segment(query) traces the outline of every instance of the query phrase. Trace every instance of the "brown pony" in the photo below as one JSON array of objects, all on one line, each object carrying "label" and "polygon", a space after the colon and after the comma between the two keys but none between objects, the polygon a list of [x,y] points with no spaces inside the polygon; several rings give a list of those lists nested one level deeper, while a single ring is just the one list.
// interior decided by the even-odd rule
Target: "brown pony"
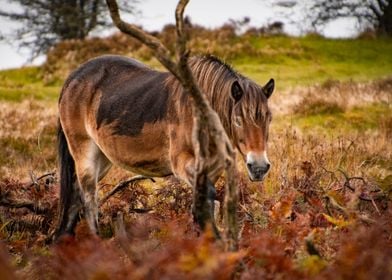
[{"label": "brown pony", "polygon": [[[98,216],[96,188],[97,182],[103,178],[113,163],[135,173],[153,177],[161,177],[173,174],[192,186],[194,174],[194,154],[192,142],[193,113],[190,99],[174,76],[167,72],[155,71],[133,59],[112,55],[95,58],[82,65],[68,77],[63,87],[59,101],[59,119],[58,142],[61,184],[60,203],[60,216],[56,236],[66,233],[72,234],[82,208],[90,229],[94,233],[98,233]],[[246,162],[249,178],[253,181],[258,181],[264,178],[270,167],[267,155],[268,130],[272,115],[266,102],[274,90],[274,79],[262,87],[241,75],[215,57],[208,55],[190,58],[189,64],[196,81],[208,98],[213,109],[217,112],[228,135]],[[212,182],[216,181],[223,170],[211,167],[209,171],[209,200],[213,202],[215,191]]]}]

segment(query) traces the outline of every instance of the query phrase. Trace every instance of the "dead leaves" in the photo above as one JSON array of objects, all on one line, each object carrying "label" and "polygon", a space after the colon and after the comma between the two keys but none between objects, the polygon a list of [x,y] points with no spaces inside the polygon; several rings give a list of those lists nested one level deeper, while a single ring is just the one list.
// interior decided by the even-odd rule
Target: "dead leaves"
[{"label": "dead leaves", "polygon": [[[371,250],[369,257],[357,256],[366,250],[361,238],[373,245],[366,234],[365,226],[372,232],[378,228],[378,233],[372,233],[372,238],[378,238],[375,246],[380,249],[391,245],[392,214],[388,206],[391,202],[377,199],[365,200],[360,198],[378,197],[382,193],[366,181],[343,175],[338,171],[327,171],[310,160],[298,165],[298,171],[279,192],[266,198],[263,188],[248,187],[246,178],[240,178],[240,206],[239,216],[242,222],[240,251],[236,252],[225,252],[221,243],[214,241],[210,231],[201,234],[196,229],[189,214],[192,190],[175,181],[169,181],[164,189],[145,188],[142,184],[136,183],[110,198],[101,208],[100,228],[106,239],[97,239],[89,234],[88,229],[82,221],[76,231],[76,239],[66,239],[62,245],[45,247],[45,237],[48,231],[42,229],[51,225],[45,215],[35,216],[28,208],[12,209],[1,208],[4,217],[8,219],[0,230],[3,239],[7,239],[8,251],[15,254],[18,263],[27,265],[17,273],[38,280],[43,274],[52,280],[64,275],[70,278],[122,279],[126,278],[139,279],[227,279],[234,276],[241,279],[252,279],[256,277],[266,279],[298,279],[318,277],[325,278],[331,277],[332,266],[334,275],[349,275],[359,279],[369,271],[377,268],[385,273],[384,266],[389,264],[390,259],[381,251]],[[12,181],[3,181],[0,190],[3,199],[29,199],[48,209],[56,209],[55,188],[45,187],[44,182],[37,187]],[[37,233],[30,227],[10,226],[14,222],[36,224],[40,229]],[[122,216],[122,231],[116,226],[116,221]],[[131,209],[153,209],[142,214]],[[347,273],[346,270],[357,268],[358,273]],[[223,190],[218,191],[218,197],[224,198]],[[107,192],[110,186],[104,185],[101,190]],[[386,259],[378,262],[379,257]],[[349,240],[353,235],[354,241]],[[56,211],[50,210],[48,214]]]}]

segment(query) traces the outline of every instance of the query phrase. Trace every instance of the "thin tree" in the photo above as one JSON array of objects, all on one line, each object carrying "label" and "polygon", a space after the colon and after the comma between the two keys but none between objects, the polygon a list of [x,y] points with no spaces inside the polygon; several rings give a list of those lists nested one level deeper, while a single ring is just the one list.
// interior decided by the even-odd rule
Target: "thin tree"
[{"label": "thin tree", "polygon": [[316,29],[324,26],[330,22],[337,19],[348,18],[356,19],[360,26],[370,28],[382,35],[392,36],[392,0],[316,0],[304,3],[302,3],[296,0],[286,0],[284,1],[274,1],[275,5],[292,10],[293,6],[300,6],[301,12],[306,20]]},{"label": "thin tree", "polygon": [[[84,39],[91,31],[96,30],[101,27],[108,27],[111,23],[104,0],[7,0],[3,2],[9,2],[0,6],[0,16],[15,23],[16,28],[16,32],[11,32],[0,34],[0,38],[12,43],[17,42],[18,47],[29,49],[33,58],[41,54],[45,54],[49,48],[58,42],[69,39]],[[135,10],[131,3],[135,2],[122,0],[123,11],[130,13]]]},{"label": "thin tree", "polygon": [[[225,239],[228,250],[236,250],[238,247],[238,231],[236,211],[238,197],[235,179],[235,157],[234,150],[217,114],[211,107],[205,95],[201,93],[199,88],[196,83],[188,65],[188,60],[190,52],[187,47],[187,39],[184,28],[184,20],[183,16],[184,10],[190,0],[179,0],[175,13],[176,19],[177,44],[176,49],[176,61],[172,58],[169,51],[156,37],[152,36],[136,26],[125,22],[120,17],[118,7],[116,0],[106,0],[108,5],[113,22],[121,31],[135,38],[153,50],[155,56],[181,83],[184,88],[193,99],[193,108],[195,115],[192,140],[196,159],[195,164],[195,181],[194,192],[195,202],[200,201],[201,203],[194,205],[196,214],[207,223],[212,222],[205,203],[207,203],[206,199],[195,199],[199,196],[204,197],[206,193],[207,179],[207,170],[211,160],[218,159],[220,165],[225,171],[226,181],[225,204]],[[213,151],[208,151],[211,146],[217,148]]]},{"label": "thin tree", "polygon": [[334,0],[330,1],[322,0],[320,1],[316,1],[311,8],[311,14],[314,15],[312,24],[317,25],[322,25],[334,19],[353,17],[362,25],[372,28],[379,34],[392,36],[392,0]]}]

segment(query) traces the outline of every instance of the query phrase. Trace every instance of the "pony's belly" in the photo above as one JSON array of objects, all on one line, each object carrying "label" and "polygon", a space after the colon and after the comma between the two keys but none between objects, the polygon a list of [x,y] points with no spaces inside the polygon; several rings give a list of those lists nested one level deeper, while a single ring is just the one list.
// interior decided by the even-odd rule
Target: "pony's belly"
[{"label": "pony's belly", "polygon": [[134,173],[147,176],[156,177],[163,177],[172,174],[172,171],[170,167],[170,162],[161,156],[153,157],[149,151],[145,151],[144,154],[149,156],[148,157],[140,158],[141,151],[128,150],[127,152],[120,156],[118,154],[114,155],[110,152],[106,155],[112,163]]},{"label": "pony's belly", "polygon": [[149,137],[142,139],[139,137],[120,137],[103,138],[100,142],[99,145],[106,156],[112,163],[132,172],[138,174],[154,177],[162,177],[172,174],[171,166],[169,156],[169,149],[165,139],[159,138]]},{"label": "pony's belly", "polygon": [[136,162],[138,163],[128,164],[130,163],[119,164],[121,167],[136,174],[138,174],[151,177],[164,177],[172,174],[172,173],[171,169],[166,166],[160,164],[155,162],[151,162],[152,164],[145,162]]}]

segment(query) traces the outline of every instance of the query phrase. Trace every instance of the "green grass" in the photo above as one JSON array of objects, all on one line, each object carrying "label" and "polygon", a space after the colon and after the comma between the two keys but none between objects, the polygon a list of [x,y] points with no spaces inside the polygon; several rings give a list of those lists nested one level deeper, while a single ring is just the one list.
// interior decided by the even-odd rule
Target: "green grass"
[{"label": "green grass", "polygon": [[300,38],[292,38],[282,36],[278,37],[251,38],[251,44],[257,51],[256,55],[242,55],[235,58],[232,62],[239,71],[243,72],[260,83],[264,83],[271,77],[276,78],[278,90],[293,86],[310,85],[316,83],[321,83],[330,79],[343,81],[351,79],[355,81],[368,81],[372,79],[379,78],[392,75],[392,39],[356,39],[334,40],[311,36]]},{"label": "green grass", "polygon": [[57,99],[60,91],[60,85],[45,85],[41,68],[39,67],[23,67],[21,68],[0,71],[0,100],[7,101],[20,102],[25,99],[31,99],[47,101],[53,101]]},{"label": "green grass", "polygon": [[383,103],[374,103],[365,106],[357,107],[344,111],[322,112],[314,114],[302,115],[304,114],[298,114],[290,117],[286,116],[280,120],[280,122],[289,121],[286,119],[291,118],[291,122],[294,126],[298,126],[303,130],[317,130],[329,133],[344,132],[362,132],[370,130],[376,130],[380,129],[380,120],[383,116],[392,115],[392,108],[389,104]]}]

